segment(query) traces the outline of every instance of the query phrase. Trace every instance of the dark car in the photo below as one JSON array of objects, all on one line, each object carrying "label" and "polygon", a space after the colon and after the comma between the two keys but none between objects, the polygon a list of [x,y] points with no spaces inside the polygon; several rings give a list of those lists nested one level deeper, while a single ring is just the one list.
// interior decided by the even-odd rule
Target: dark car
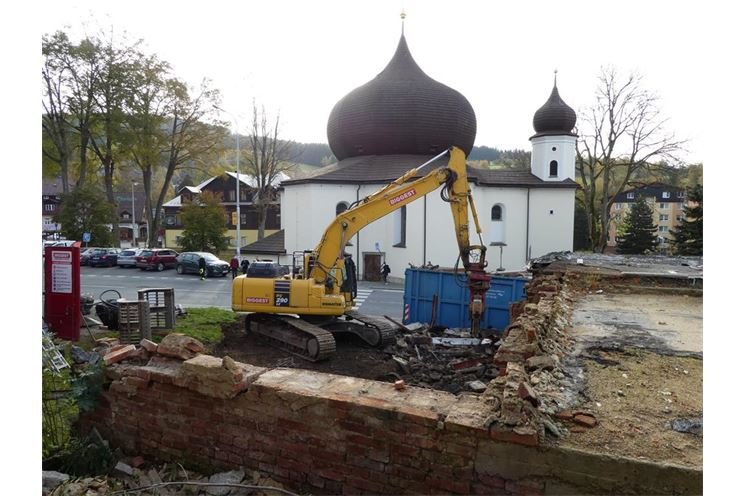
[{"label": "dark car", "polygon": [[88,265],[88,262],[90,257],[95,250],[98,250],[103,248],[95,247],[89,247],[81,249],[80,256],[80,264],[81,266]]},{"label": "dark car", "polygon": [[120,249],[116,248],[98,248],[92,251],[88,259],[88,265],[92,267],[101,266],[106,266],[111,267],[117,265],[117,259]]},{"label": "dark car", "polygon": [[136,266],[142,270],[151,269],[161,271],[167,268],[172,268],[176,267],[176,260],[178,253],[173,250],[155,248],[153,249],[144,249],[139,255],[135,257],[136,262]]},{"label": "dark car", "polygon": [[206,276],[210,277],[225,276],[230,270],[229,263],[222,260],[213,254],[206,252],[183,252],[177,258],[177,272],[180,274],[188,274],[190,273],[199,274],[199,258],[204,257],[206,264]]}]

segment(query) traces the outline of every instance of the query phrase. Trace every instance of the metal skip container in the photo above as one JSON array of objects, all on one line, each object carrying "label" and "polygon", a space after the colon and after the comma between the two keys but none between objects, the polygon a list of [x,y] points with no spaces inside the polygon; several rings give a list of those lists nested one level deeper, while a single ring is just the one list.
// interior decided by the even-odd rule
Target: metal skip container
[{"label": "metal skip container", "polygon": [[[468,285],[464,273],[455,274],[451,271],[410,268],[405,272],[404,305],[404,324],[415,322],[423,322],[450,328],[470,328],[469,301]],[[509,324],[511,304],[525,299],[525,289],[528,279],[520,277],[504,277],[493,275],[490,282],[490,287],[486,294],[486,308],[482,322],[482,327],[495,329],[502,332]]]}]

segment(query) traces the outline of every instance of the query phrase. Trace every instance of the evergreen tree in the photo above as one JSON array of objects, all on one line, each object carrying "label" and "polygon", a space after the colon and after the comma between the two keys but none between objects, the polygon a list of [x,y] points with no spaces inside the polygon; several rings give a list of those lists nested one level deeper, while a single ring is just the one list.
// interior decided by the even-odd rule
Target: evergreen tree
[{"label": "evergreen tree", "polygon": [[62,195],[60,209],[54,221],[61,224],[61,233],[68,239],[81,240],[83,233],[87,232],[91,234],[90,246],[110,246],[112,242],[111,226],[115,218],[115,210],[113,205],[107,201],[102,192],[92,185],[85,185]]},{"label": "evergreen tree", "polygon": [[681,221],[679,229],[671,231],[673,238],[672,243],[675,249],[676,254],[682,255],[703,256],[703,186],[699,184],[688,189],[687,198],[689,205],[684,206],[684,211],[686,218]]},{"label": "evergreen tree", "polygon": [[653,219],[654,212],[645,199],[639,194],[637,199],[631,207],[630,211],[626,214],[619,229],[619,235],[617,239],[617,252],[623,254],[643,254],[649,252],[654,251],[659,241],[657,236],[658,228]]},{"label": "evergreen tree", "polygon": [[192,202],[184,205],[181,210],[181,218],[184,229],[180,243],[185,251],[206,251],[214,253],[218,253],[228,247],[228,241],[224,235],[225,227],[225,211],[218,196],[204,191],[199,197]]}]

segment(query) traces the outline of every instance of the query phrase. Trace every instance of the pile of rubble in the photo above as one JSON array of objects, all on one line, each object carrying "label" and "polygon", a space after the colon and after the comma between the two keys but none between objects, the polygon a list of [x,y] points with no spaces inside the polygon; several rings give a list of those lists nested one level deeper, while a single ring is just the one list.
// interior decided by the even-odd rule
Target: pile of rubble
[{"label": "pile of rubble", "polygon": [[178,463],[169,463],[158,466],[147,463],[141,455],[124,460],[120,460],[109,474],[92,477],[75,478],[63,473],[48,471],[42,471],[42,494],[46,496],[55,496],[104,495],[112,492],[154,494],[165,496],[187,495],[200,496],[234,496],[292,494],[280,483],[255,471],[245,471],[241,469],[218,473],[208,476],[186,469]]},{"label": "pile of rubble", "polygon": [[535,278],[526,288],[527,298],[513,311],[514,319],[506,330],[501,345],[494,356],[494,362],[498,369],[498,377],[491,381],[482,396],[493,407],[495,414],[489,419],[490,429],[493,437],[529,445],[539,445],[547,432],[556,437],[565,436],[567,429],[553,416],[564,411],[572,402],[572,377],[576,378],[576,372],[570,373],[562,364],[562,358],[570,353],[574,341],[565,333],[571,314],[572,297],[562,275],[542,275]]},{"label": "pile of rubble", "polygon": [[469,330],[430,327],[425,324],[418,323],[406,326],[401,337],[395,343],[384,350],[398,364],[398,371],[383,379],[403,380],[408,385],[431,388],[457,394],[463,392],[483,393],[486,389],[488,382],[498,376],[497,366],[493,361],[494,354],[500,343],[496,335],[490,338],[472,338]]}]

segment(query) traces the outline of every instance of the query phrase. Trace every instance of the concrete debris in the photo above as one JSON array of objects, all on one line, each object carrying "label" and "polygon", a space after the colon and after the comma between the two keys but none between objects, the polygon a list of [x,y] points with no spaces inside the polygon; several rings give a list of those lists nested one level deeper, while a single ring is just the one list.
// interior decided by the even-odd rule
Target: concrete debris
[{"label": "concrete debris", "polygon": [[70,479],[69,475],[62,473],[54,471],[42,471],[42,486],[43,490],[50,491],[54,490],[56,487]]},{"label": "concrete debris", "polygon": [[126,463],[122,461],[119,461],[114,468],[115,472],[129,476],[131,476],[134,474],[134,470],[131,466]]},{"label": "concrete debris", "polygon": [[81,348],[77,346],[73,345],[70,350],[70,354],[73,361],[78,364],[94,364],[100,360],[101,358],[100,354],[93,352],[87,352]]},{"label": "concrete debris", "polygon": [[[215,474],[209,477],[209,482],[219,484],[240,484],[245,477],[245,472],[241,469],[232,471]],[[210,486],[206,488],[206,493],[213,496],[226,496],[231,493],[231,487],[217,486]]]},{"label": "concrete debris", "polygon": [[466,384],[467,387],[472,391],[476,393],[483,393],[486,389],[486,384],[480,381],[476,380],[477,381],[472,381]]},{"label": "concrete debris", "polygon": [[432,337],[432,345],[449,346],[477,346],[481,344],[481,338],[462,338]]},{"label": "concrete debris", "polygon": [[703,435],[703,418],[679,418],[672,420],[669,424],[669,428],[677,432],[698,435]]},{"label": "concrete debris", "polygon": [[416,332],[422,330],[425,326],[425,324],[418,322],[413,322],[415,323],[411,323],[404,326],[408,331],[412,332]]}]

